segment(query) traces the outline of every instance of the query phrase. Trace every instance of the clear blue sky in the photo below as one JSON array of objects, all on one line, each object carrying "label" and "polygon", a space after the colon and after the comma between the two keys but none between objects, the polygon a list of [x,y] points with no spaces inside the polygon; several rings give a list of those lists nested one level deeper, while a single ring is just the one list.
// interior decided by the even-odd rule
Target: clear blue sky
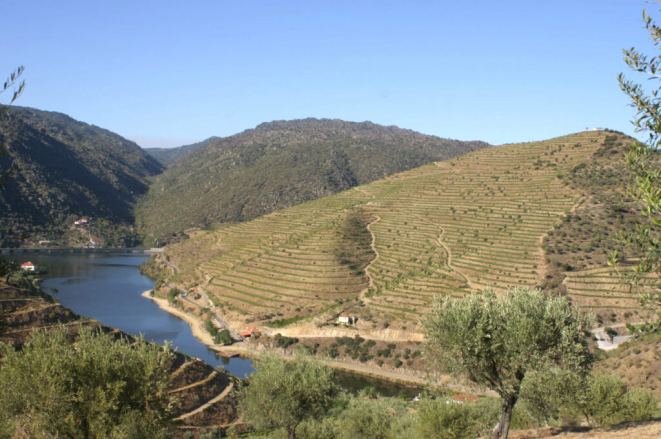
[{"label": "clear blue sky", "polygon": [[373,122],[461,140],[483,140],[494,144],[545,139],[578,131],[588,126],[603,126],[633,134],[630,122],[633,112],[617,84],[616,75],[625,69],[621,48],[634,46],[654,55],[640,16],[645,7],[659,15],[659,6],[636,0],[470,1],[228,1],[96,1],[2,1],[3,38],[0,74],[6,75],[18,65],[25,65],[28,86],[18,105],[66,113],[75,118],[114,131],[146,147],[173,146],[199,141],[212,135],[228,136],[268,121],[311,117]]}]

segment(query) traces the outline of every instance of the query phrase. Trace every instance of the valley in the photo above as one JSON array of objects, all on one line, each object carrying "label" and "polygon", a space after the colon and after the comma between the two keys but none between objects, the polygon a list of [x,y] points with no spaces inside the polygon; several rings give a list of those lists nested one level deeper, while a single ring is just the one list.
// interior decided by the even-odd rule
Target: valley
[{"label": "valley", "polygon": [[[557,258],[566,257],[544,249],[555,228],[566,225],[592,201],[601,202],[581,187],[572,188],[563,179],[598,160],[607,139],[627,140],[607,131],[590,131],[544,141],[491,147],[445,161],[436,162],[324,198],[275,212],[249,222],[221,225],[168,248],[163,256],[180,271],[169,278],[180,286],[205,293],[232,327],[268,326],[285,335],[309,335],[330,336],[355,334],[382,339],[422,339],[418,321],[429,309],[434,295],[462,296],[475,289],[546,285],[553,280],[576,305],[609,323],[639,321],[648,315],[640,309],[635,292],[629,292],[606,262],[607,244],[590,247],[596,257],[574,254],[573,266],[558,270]],[[358,321],[348,328],[337,323],[339,314],[353,315]],[[600,230],[600,223],[596,220],[592,230]],[[623,194],[627,185],[620,184]]]}]

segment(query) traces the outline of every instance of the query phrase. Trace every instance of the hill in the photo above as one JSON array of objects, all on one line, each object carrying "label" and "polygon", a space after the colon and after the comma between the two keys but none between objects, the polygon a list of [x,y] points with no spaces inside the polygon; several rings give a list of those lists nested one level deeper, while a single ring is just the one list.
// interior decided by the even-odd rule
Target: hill
[{"label": "hill", "polygon": [[[613,148],[613,132],[599,131],[581,133],[540,142],[506,145],[483,149],[450,160],[436,162],[334,195],[275,212],[247,223],[225,225],[168,248],[165,257],[180,270],[173,280],[188,286],[200,285],[237,329],[248,323],[284,327],[287,334],[333,334],[343,331],[334,323],[341,312],[355,314],[361,334],[390,339],[421,339],[418,321],[429,310],[433,295],[445,294],[460,297],[472,289],[544,285],[559,269],[542,247],[549,232],[572,222],[575,213],[590,200],[584,189],[594,184],[568,184],[568,176],[599,165],[599,160],[617,156],[603,151]],[[644,316],[633,292],[625,292],[603,259],[587,255],[581,266],[561,268],[561,283],[568,284],[568,297],[577,305],[614,322],[639,320]],[[611,240],[595,241],[594,254],[607,252]],[[591,230],[608,230],[612,225],[595,217],[597,223]],[[614,210],[604,207],[605,216]],[[617,184],[625,188],[626,180]]]},{"label": "hill", "polygon": [[[13,226],[16,231],[29,233],[33,242],[42,239],[48,239],[65,244],[75,242],[82,234],[69,229],[79,217],[93,218],[93,232],[105,239],[107,245],[132,245],[135,240],[132,233],[133,216],[132,207],[136,199],[147,192],[149,183],[148,178],[160,173],[164,167],[132,142],[104,129],[75,120],[63,114],[13,106],[0,120],[0,140],[6,147],[9,155],[1,160],[0,165],[4,170],[13,162],[17,168],[0,193],[0,209],[3,213],[0,227]],[[12,245],[12,241],[4,241],[0,246]]]},{"label": "hill", "polygon": [[[209,425],[227,425],[237,420],[236,399],[230,392],[237,383],[236,378],[215,370],[208,364],[175,351],[169,363],[170,377],[169,390],[175,397],[174,417],[181,419],[182,426],[174,430],[174,437],[182,437],[185,431]],[[13,279],[26,288],[20,287],[0,281],[0,341],[19,350],[28,340],[33,331],[42,330],[50,331],[62,325],[68,329],[73,343],[80,328],[84,326],[92,326],[115,340],[121,337],[136,341],[135,337],[126,334],[116,329],[102,325],[95,320],[82,318],[60,304],[51,296],[34,287],[29,279]]]},{"label": "hill", "polygon": [[332,194],[437,160],[446,159],[488,146],[485,142],[463,142],[424,135],[400,128],[380,126],[369,122],[355,123],[333,120],[306,119],[266,123],[231,137],[217,140],[170,167],[155,179],[147,197],[135,208],[140,230],[146,242],[164,243],[172,240],[173,235],[185,229],[207,226],[216,223],[247,221],[268,213]]},{"label": "hill", "polygon": [[144,151],[156,159],[160,163],[165,166],[167,166],[176,161],[198,150],[219,139],[219,137],[213,136],[203,141],[188,145],[172,148],[144,148]]}]

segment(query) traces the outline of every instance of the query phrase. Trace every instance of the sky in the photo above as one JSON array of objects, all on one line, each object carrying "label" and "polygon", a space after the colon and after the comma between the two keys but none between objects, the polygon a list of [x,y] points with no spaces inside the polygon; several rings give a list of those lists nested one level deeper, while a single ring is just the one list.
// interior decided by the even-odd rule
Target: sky
[{"label": "sky", "polygon": [[[661,19],[660,6],[636,0],[387,1],[335,0],[268,1],[180,0],[103,1],[1,0],[4,39],[0,61],[0,75],[6,75],[23,64],[27,86],[17,105],[65,113],[76,119],[111,130],[146,147],[171,147],[200,141],[211,136],[229,136],[269,121],[312,117],[374,122],[460,140],[481,140],[494,144],[541,140],[577,132],[591,126],[606,127],[634,135],[630,121],[635,113],[616,82],[618,73],[627,71],[621,48],[635,47],[652,56],[656,55],[642,24],[643,8]],[[631,72],[630,79],[644,80]]]}]

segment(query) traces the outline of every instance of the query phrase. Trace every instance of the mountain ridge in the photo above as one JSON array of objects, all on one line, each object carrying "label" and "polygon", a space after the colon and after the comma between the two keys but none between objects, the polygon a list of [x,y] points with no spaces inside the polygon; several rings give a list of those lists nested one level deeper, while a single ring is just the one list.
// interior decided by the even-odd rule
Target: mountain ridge
[{"label": "mountain ridge", "polygon": [[221,138],[216,136],[211,136],[203,141],[191,144],[170,148],[143,148],[143,150],[153,157],[163,165],[166,166],[184,159],[189,155],[211,143]]},{"label": "mountain ridge", "polygon": [[[41,239],[60,239],[62,243],[78,241],[76,235],[68,232],[74,221],[80,217],[95,217],[97,225],[105,227],[106,241],[112,244],[132,245],[135,241],[127,237],[133,222],[133,205],[138,197],[147,192],[150,177],[160,173],[163,167],[134,143],[108,130],[76,120],[64,114],[23,107],[11,107],[0,119],[0,140],[5,146],[8,154],[0,163],[4,170],[16,163],[17,168],[0,193],[0,205],[5,213],[0,220],[3,226],[30,234],[32,242]],[[3,245],[13,245],[10,241]]]},{"label": "mountain ridge", "polygon": [[270,212],[329,195],[436,160],[445,159],[488,146],[484,141],[463,142],[426,135],[392,126],[386,127],[369,122],[347,122],[336,119],[307,119],[269,122],[226,138],[219,139],[187,156],[185,160],[172,165],[162,174],[155,178],[148,194],[136,208],[138,220],[142,225],[141,233],[146,242],[169,242],[174,234],[186,229],[207,226],[220,222],[232,222],[249,220]]}]

